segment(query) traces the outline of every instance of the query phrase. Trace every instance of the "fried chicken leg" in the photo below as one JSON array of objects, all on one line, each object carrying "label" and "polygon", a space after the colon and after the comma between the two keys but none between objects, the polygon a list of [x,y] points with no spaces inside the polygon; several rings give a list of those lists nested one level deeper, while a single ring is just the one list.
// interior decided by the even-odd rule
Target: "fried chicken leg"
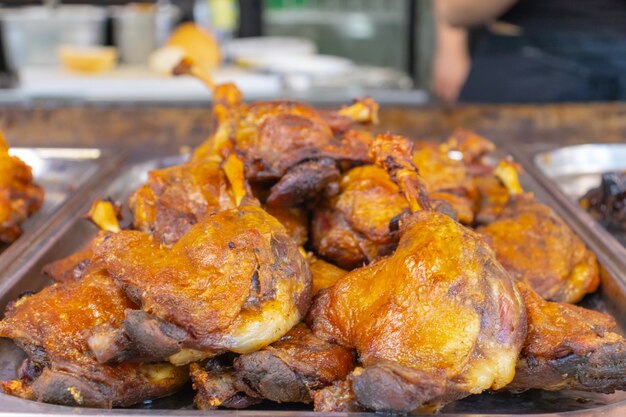
[{"label": "fried chicken leg", "polygon": [[271,185],[266,201],[269,206],[295,206],[314,198],[330,183],[338,178],[341,164],[361,164],[368,161],[367,151],[370,135],[352,128],[352,124],[371,124],[377,121],[378,106],[372,99],[364,99],[338,111],[321,113],[306,104],[289,101],[258,102],[250,105],[242,103],[241,94],[234,85],[216,85],[204,75],[200,75],[191,61],[184,60],[176,69],[176,74],[187,74],[201,79],[218,97],[235,97],[235,99],[220,99],[214,111],[214,119],[218,122],[213,135],[195,151],[194,159],[204,160],[222,156],[229,149],[234,148],[243,159],[246,167],[246,177],[253,186],[260,184]]},{"label": "fried chicken leg", "polygon": [[280,223],[257,205],[256,201],[243,191],[243,167],[236,157],[228,157],[223,167],[241,206],[205,216],[171,247],[164,247],[151,236],[139,231],[124,231],[110,236],[95,247],[95,256],[123,290],[142,309],[127,311],[123,328],[100,332],[91,347],[102,362],[137,357],[150,360],[167,359],[175,364],[184,364],[229,351],[240,353],[254,351],[277,340],[302,319],[308,308],[311,296],[311,274],[305,259],[291,237]]},{"label": "fried chicken leg", "polygon": [[386,169],[406,197],[413,214],[401,222],[401,235],[398,247],[392,255],[352,271],[327,290],[322,290],[309,312],[308,319],[316,336],[357,350],[363,368],[356,369],[349,377],[357,402],[366,408],[378,411],[409,412],[425,406],[438,406],[458,398],[506,386],[513,378],[518,355],[525,337],[526,321],[522,300],[510,277],[497,261],[493,252],[478,235],[443,214],[432,211],[410,154],[411,144],[405,139],[388,135],[377,137],[371,152],[378,165]]},{"label": "fried chicken leg", "polygon": [[99,364],[89,350],[87,340],[92,329],[103,324],[112,325],[119,324],[123,320],[125,308],[133,308],[132,304],[106,275],[92,273],[79,280],[55,284],[33,295],[23,297],[9,306],[4,318],[0,323],[0,337],[10,338],[29,355],[21,369],[19,380],[0,382],[0,389],[7,393],[25,398],[60,404],[99,407],[126,406],[142,401],[170,395],[178,390],[188,379],[187,367],[178,368],[166,363],[143,364],[139,363]]},{"label": "fried chicken leg", "polygon": [[528,318],[528,331],[525,343],[517,366],[515,378],[507,389],[517,391],[531,389],[556,390],[571,389],[607,393],[611,393],[617,390],[626,390],[626,338],[614,332],[616,324],[614,319],[608,315],[569,304],[546,301],[524,283],[517,283],[525,302]]},{"label": "fried chicken leg", "polygon": [[492,223],[479,227],[477,231],[487,237],[496,254],[497,258],[515,279],[527,283],[545,299],[574,303],[580,301],[585,294],[595,291],[599,284],[599,272],[595,256],[562,219],[549,207],[535,200],[533,194],[524,194],[518,180],[515,168],[509,162],[501,161],[496,173],[509,191],[509,201]]}]

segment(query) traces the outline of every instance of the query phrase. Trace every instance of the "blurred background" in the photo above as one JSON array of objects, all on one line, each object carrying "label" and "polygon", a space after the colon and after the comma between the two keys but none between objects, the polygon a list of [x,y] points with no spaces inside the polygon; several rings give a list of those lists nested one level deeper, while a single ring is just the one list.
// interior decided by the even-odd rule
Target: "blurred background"
[{"label": "blurred background", "polygon": [[190,55],[219,81],[235,81],[242,89],[248,100],[287,96],[322,103],[344,102],[352,97],[370,94],[384,102],[420,104],[428,101],[434,30],[431,1],[384,0],[162,0],[130,3],[122,0],[46,1],[3,0],[0,4],[1,39],[0,68],[0,100],[38,99],[116,101],[206,101],[211,96],[197,81],[169,76],[170,63],[184,53]]}]

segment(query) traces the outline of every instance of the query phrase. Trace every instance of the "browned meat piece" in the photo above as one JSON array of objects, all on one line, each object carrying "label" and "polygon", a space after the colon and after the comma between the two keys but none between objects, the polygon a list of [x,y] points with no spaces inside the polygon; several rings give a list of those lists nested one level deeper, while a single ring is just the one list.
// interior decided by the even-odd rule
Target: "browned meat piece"
[{"label": "browned meat piece", "polygon": [[310,391],[322,388],[335,382],[344,380],[354,367],[355,359],[353,351],[344,348],[321,340],[314,336],[307,326],[300,323],[278,341],[256,352],[240,356],[234,362],[234,368],[244,390],[253,396],[267,399],[278,402],[302,402],[307,403],[311,401]]},{"label": "browned meat piece", "polygon": [[129,204],[134,216],[134,226],[141,231],[152,234],[160,241],[165,244],[173,244],[179,239],[195,224],[203,217],[211,213],[235,207],[235,202],[226,177],[219,162],[209,161],[196,161],[169,168],[152,171],[148,174],[148,182],[142,186],[130,197]]},{"label": "browned meat piece", "polygon": [[307,243],[309,231],[308,232],[309,222],[308,214],[304,209],[292,207],[293,208],[283,207],[265,207],[266,211],[280,222],[285,228],[294,241],[299,246],[303,246]]},{"label": "browned meat piece", "polygon": [[316,295],[320,290],[328,288],[332,286],[342,277],[349,272],[327,262],[310,255],[309,260],[309,265],[312,275],[312,281],[313,295]]},{"label": "browned meat piece", "polygon": [[582,299],[585,294],[595,291],[599,284],[599,271],[595,256],[561,218],[549,207],[536,201],[531,194],[523,194],[519,185],[516,172],[503,161],[500,167],[507,177],[502,180],[507,181],[510,197],[507,204],[492,223],[478,228],[477,231],[487,237],[498,259],[514,278],[528,284],[544,298],[553,301],[576,302]]},{"label": "browned meat piece", "polygon": [[[162,246],[150,236],[138,231],[124,231],[110,236],[96,247],[95,256],[129,297],[141,307],[140,312],[127,312],[123,330],[133,350],[151,354],[150,359],[167,359],[176,364],[182,364],[213,356],[224,351],[243,353],[254,351],[277,340],[302,319],[310,303],[311,291],[311,274],[305,259],[282,225],[274,218],[258,207],[245,205],[236,209],[226,210],[204,217],[170,248]],[[124,359],[128,359],[127,347],[117,345],[120,336],[103,332],[101,344],[103,350],[94,352],[103,360],[119,359],[110,351],[117,348]]]},{"label": "browned meat piece", "polygon": [[42,188],[34,183],[31,168],[18,158],[10,156],[8,152],[9,148],[5,141],[3,135],[0,131],[0,243],[10,243],[17,239],[22,233],[21,224],[31,215],[39,210],[43,204],[44,192]]},{"label": "browned meat piece", "polygon": [[[370,262],[393,251],[398,241],[397,225],[400,217],[408,212],[408,204],[385,170],[372,164],[354,168],[343,174],[339,182],[338,194],[327,195],[320,206],[315,209],[312,225],[312,244],[318,254],[347,269],[351,269]],[[452,159],[449,154],[453,147],[458,147],[465,142],[453,139],[442,145],[420,142],[413,153],[413,161],[417,166],[424,181],[425,187],[436,210],[452,215],[464,224],[472,224],[474,217],[474,206],[477,193],[473,178],[464,161]]]},{"label": "browned meat piece", "polygon": [[22,368],[19,380],[1,382],[0,388],[7,393],[41,401],[61,404],[97,407],[127,406],[142,401],[172,394],[188,380],[188,370],[163,363],[149,364],[127,363],[111,365],[99,364],[88,349],[87,338],[92,328],[105,324],[120,324],[124,317],[124,309],[134,307],[109,278],[99,274],[90,274],[81,280],[55,284],[34,295],[23,297],[8,307],[4,320],[0,321],[0,337],[12,338],[29,356]]},{"label": "browned meat piece", "polygon": [[190,372],[193,383],[193,387],[196,392],[194,399],[194,403],[197,408],[201,410],[210,410],[220,407],[238,409],[243,409],[255,404],[261,403],[261,398],[254,398],[241,391],[237,386],[238,381],[232,368],[221,363],[219,359],[210,359],[203,364],[196,363],[190,364]]},{"label": "browned meat piece", "polygon": [[513,379],[518,356],[525,338],[526,320],[522,300],[509,275],[497,261],[493,252],[480,236],[443,214],[430,210],[429,202],[411,159],[411,143],[401,137],[379,136],[374,143],[372,153],[377,163],[389,171],[390,176],[407,198],[412,215],[402,220],[398,247],[392,255],[350,272],[329,289],[321,291],[309,312],[307,320],[316,336],[357,350],[363,370],[357,370],[350,377],[358,404],[378,411],[410,412],[424,406],[438,407],[447,402],[486,390],[503,388]]},{"label": "browned meat piece", "polygon": [[524,298],[528,317],[528,331],[526,339],[516,371],[515,379],[506,389],[517,391],[532,389],[557,390],[570,389],[608,393],[618,390],[626,390],[626,338],[614,332],[616,324],[614,319],[608,315],[569,304],[546,301],[526,285],[519,283],[518,286]]},{"label": "browned meat piece", "polygon": [[266,200],[266,204],[271,207],[291,207],[304,202],[312,202],[318,199],[324,189],[330,184],[337,181],[340,175],[340,172],[335,161],[328,158],[314,160],[303,162],[296,166],[288,172],[272,187],[271,192]]},{"label": "browned meat piece", "polygon": [[335,179],[338,166],[361,164],[368,161],[368,145],[372,137],[367,134],[354,133],[353,124],[372,124],[377,122],[378,105],[372,99],[363,99],[334,113],[328,112],[321,113],[306,104],[283,100],[279,101],[258,102],[248,105],[242,103],[241,94],[234,85],[217,85],[205,75],[199,73],[191,62],[183,62],[176,69],[176,73],[192,75],[204,82],[218,97],[231,97],[217,102],[213,117],[217,124],[211,137],[196,150],[194,160],[209,160],[222,157],[232,148],[244,159],[246,176],[253,186],[259,183],[278,183],[271,187],[267,200],[269,206],[283,205],[292,206],[302,204]]},{"label": "browned meat piece", "polygon": [[315,211],[311,231],[312,243],[318,254],[347,269],[351,269],[390,253],[398,242],[397,230],[391,230],[390,225],[399,215],[408,210],[408,204],[384,170],[371,164],[354,168],[343,175],[339,184],[339,194],[329,198]]},{"label": "browned meat piece", "polygon": [[337,382],[332,385],[316,391],[312,391],[312,395],[314,403],[314,410],[318,412],[338,413],[357,412],[365,411],[363,407],[359,405],[355,397],[351,384],[351,382],[346,380],[346,381]]},{"label": "browned meat piece", "polygon": [[493,223],[504,209],[509,202],[509,193],[506,187],[491,173],[477,176],[473,179],[476,186],[478,196],[477,201],[478,208],[475,217],[475,223],[481,225]]}]

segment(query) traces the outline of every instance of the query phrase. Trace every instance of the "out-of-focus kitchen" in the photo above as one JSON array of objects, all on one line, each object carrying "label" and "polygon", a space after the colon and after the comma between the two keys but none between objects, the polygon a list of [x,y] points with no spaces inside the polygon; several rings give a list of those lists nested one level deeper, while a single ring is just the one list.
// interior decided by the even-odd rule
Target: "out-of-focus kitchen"
[{"label": "out-of-focus kitchen", "polygon": [[146,3],[100,2],[89,4],[68,4],[51,1],[41,5],[23,6],[23,2],[5,3],[8,7],[2,9],[2,42],[4,54],[1,98],[20,101],[46,99],[96,101],[207,101],[209,96],[202,86],[188,79],[174,78],[168,71],[168,63],[183,53],[189,54],[219,82],[234,81],[249,99],[295,96],[311,101],[344,102],[353,97],[370,94],[383,101],[423,103],[428,97],[423,88],[427,80],[415,64],[426,59],[427,52],[418,47],[419,39],[429,36],[423,31],[418,33],[418,14],[426,12],[427,2],[391,1],[254,1],[214,0],[180,1],[160,0]]}]

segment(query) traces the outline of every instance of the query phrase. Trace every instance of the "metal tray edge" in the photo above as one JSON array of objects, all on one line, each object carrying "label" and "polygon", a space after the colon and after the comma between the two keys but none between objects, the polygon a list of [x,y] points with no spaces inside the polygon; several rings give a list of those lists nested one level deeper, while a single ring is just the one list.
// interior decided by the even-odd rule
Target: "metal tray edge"
[{"label": "metal tray edge", "polygon": [[[78,210],[82,208],[87,200],[98,190],[100,186],[115,169],[120,167],[127,158],[127,153],[117,150],[99,148],[100,155],[96,169],[82,185],[72,192],[68,199],[61,204],[48,218],[41,218],[31,225],[31,230],[24,234],[15,242],[5,249],[0,260],[0,270],[2,274],[0,281],[0,289],[7,276],[12,277],[17,269],[22,269],[19,265],[27,263],[29,259],[37,258],[37,253],[55,243],[50,237],[54,235],[59,236],[59,233],[55,233],[57,229],[62,228],[64,223],[75,216]],[[49,148],[58,150],[59,148]]]}]

